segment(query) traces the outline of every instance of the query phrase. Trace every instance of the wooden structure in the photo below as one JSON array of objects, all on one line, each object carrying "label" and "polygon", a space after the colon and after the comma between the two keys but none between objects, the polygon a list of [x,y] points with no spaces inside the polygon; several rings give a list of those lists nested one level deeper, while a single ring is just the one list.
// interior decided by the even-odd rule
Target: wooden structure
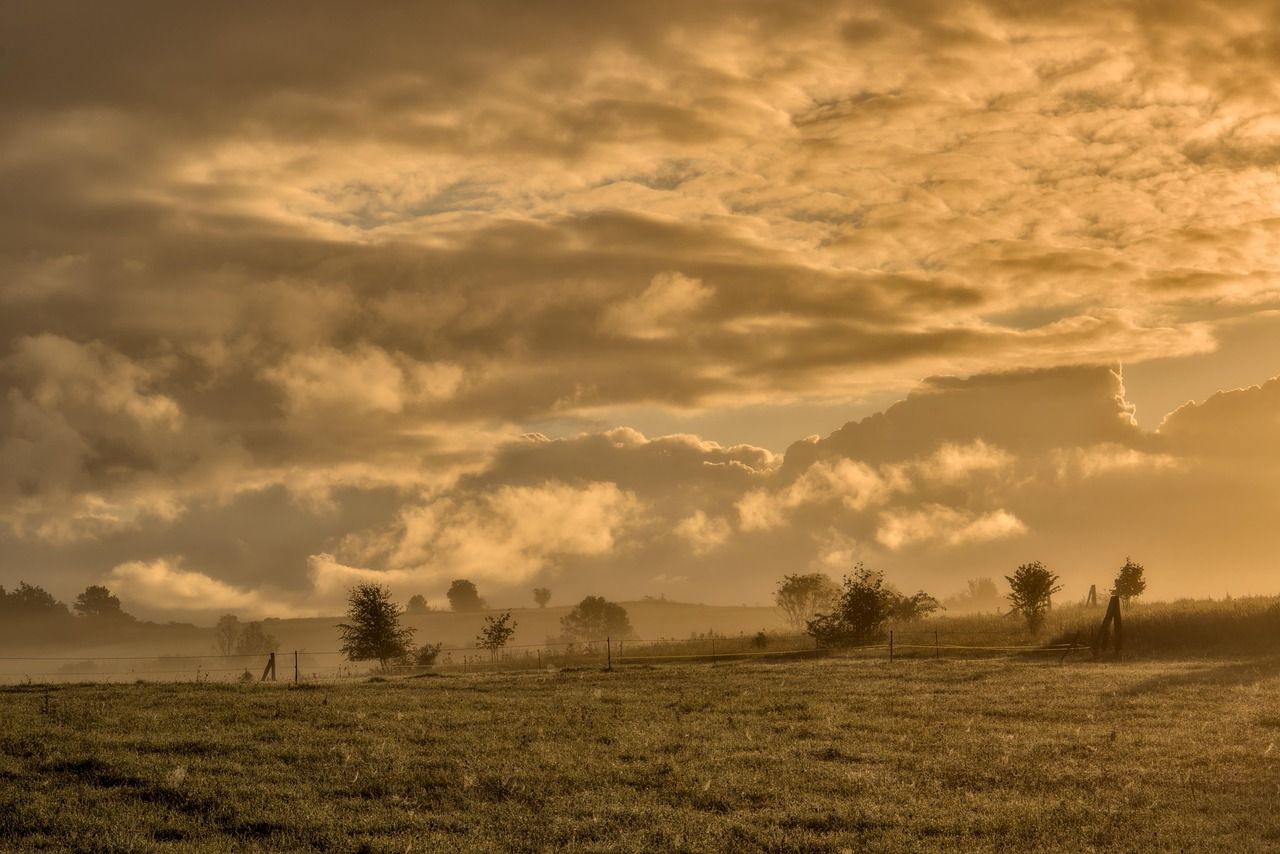
[{"label": "wooden structure", "polygon": [[1092,645],[1093,654],[1096,659],[1105,652],[1109,641],[1113,641],[1114,657],[1120,659],[1123,648],[1123,626],[1119,596],[1111,595],[1109,602],[1101,624],[1094,637]]}]

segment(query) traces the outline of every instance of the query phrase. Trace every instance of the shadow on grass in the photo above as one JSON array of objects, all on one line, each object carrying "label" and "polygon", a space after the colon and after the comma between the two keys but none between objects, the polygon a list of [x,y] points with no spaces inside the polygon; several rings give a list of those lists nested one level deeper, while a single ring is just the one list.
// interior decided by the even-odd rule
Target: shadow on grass
[{"label": "shadow on grass", "polygon": [[1253,660],[1198,667],[1180,673],[1161,676],[1141,681],[1120,691],[1124,695],[1138,695],[1172,690],[1183,687],[1202,686],[1228,687],[1253,684],[1264,681],[1280,678],[1280,657],[1269,657]]}]

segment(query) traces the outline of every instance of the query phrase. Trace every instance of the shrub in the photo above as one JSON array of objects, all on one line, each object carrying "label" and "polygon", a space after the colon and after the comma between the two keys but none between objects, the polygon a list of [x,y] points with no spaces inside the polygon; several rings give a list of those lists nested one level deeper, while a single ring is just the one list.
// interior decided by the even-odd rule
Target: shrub
[{"label": "shrub", "polygon": [[443,648],[443,642],[433,644],[428,643],[421,646],[414,652],[412,659],[414,664],[421,666],[431,666],[435,663]]},{"label": "shrub", "polygon": [[1052,604],[1052,595],[1061,590],[1057,575],[1052,572],[1039,560],[1031,563],[1020,565],[1012,576],[1005,576],[1011,590],[1007,597],[1013,608],[1013,612],[1020,614],[1024,617],[1030,630],[1034,633],[1039,631]]},{"label": "shrub", "polygon": [[833,612],[825,614],[819,614],[808,622],[807,630],[821,646],[843,646],[867,643],[879,638],[892,614],[894,593],[885,587],[882,573],[868,568],[859,562],[852,573],[845,576]]},{"label": "shrub", "polygon": [[1132,600],[1142,595],[1146,587],[1146,582],[1144,576],[1144,567],[1126,557],[1126,562],[1119,572],[1113,585],[1112,594],[1120,597],[1126,606],[1131,604]]}]

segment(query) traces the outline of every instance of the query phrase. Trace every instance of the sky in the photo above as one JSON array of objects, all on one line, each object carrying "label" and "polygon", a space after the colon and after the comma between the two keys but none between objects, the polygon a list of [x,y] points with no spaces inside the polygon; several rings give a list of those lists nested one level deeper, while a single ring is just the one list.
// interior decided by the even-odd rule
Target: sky
[{"label": "sky", "polygon": [[880,568],[894,585],[944,595],[1038,559],[1060,574],[1068,599],[1107,585],[1128,556],[1145,564],[1152,598],[1279,592],[1280,448],[1280,7],[1265,2],[938,1],[581,3],[47,3],[0,6],[0,585],[37,582],[63,598],[105,582],[133,613],[168,619],[337,613],[351,584],[369,579],[440,604],[452,578],[470,578],[493,604],[529,604],[534,585],[567,603],[588,594],[732,604],[766,602],[783,573]]}]

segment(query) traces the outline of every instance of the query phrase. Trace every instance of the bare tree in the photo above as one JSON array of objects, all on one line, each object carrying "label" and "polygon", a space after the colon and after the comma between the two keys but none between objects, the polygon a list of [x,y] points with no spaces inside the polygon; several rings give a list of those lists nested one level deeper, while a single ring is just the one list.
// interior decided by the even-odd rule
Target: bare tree
[{"label": "bare tree", "polygon": [[500,649],[504,647],[514,633],[517,623],[511,621],[511,614],[509,610],[497,616],[486,616],[484,627],[476,639],[476,646],[488,650],[492,659],[496,659]]}]

